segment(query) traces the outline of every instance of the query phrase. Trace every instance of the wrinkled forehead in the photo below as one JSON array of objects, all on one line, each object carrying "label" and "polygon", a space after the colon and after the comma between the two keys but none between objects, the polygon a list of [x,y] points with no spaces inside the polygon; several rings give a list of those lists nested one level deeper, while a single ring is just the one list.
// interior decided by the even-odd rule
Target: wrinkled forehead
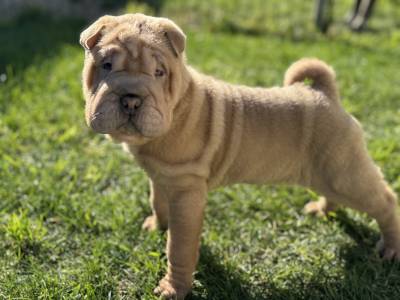
[{"label": "wrinkled forehead", "polygon": [[118,69],[128,69],[132,71],[148,73],[152,72],[151,70],[155,69],[157,64],[161,64],[165,70],[166,68],[166,55],[168,55],[168,49],[163,48],[161,43],[157,43],[157,39],[152,38],[152,35],[148,33],[145,34],[136,28],[125,24],[116,27],[103,35],[103,36],[92,52],[95,62],[100,63],[106,60],[112,61],[113,65]]},{"label": "wrinkled forehead", "polygon": [[98,46],[105,48],[109,47],[111,45],[115,45],[120,47],[129,52],[132,56],[136,58],[142,48],[146,48],[160,51],[168,55],[169,45],[166,35],[159,31],[158,23],[150,17],[145,17],[121,16],[116,18],[116,22],[107,25],[104,29],[103,36],[99,42]]},{"label": "wrinkled forehead", "polygon": [[111,54],[124,52],[128,55],[135,59],[139,57],[139,55],[142,51],[142,48],[147,47],[148,49],[147,43],[140,35],[132,26],[120,25],[103,35],[96,48],[96,52],[101,56],[106,56]]}]

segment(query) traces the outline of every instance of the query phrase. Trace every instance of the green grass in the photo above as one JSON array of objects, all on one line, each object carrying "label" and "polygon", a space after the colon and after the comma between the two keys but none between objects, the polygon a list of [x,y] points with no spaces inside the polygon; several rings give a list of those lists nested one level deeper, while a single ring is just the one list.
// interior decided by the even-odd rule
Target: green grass
[{"label": "green grass", "polygon": [[[83,54],[78,44],[78,37],[84,23],[72,20],[53,21],[46,16],[28,14],[12,23],[0,25],[0,73],[6,73],[7,79],[0,86],[0,299],[156,299],[151,293],[166,268],[165,235],[160,233],[147,234],[140,229],[142,221],[151,212],[147,203],[148,190],[146,177],[129,155],[121,151],[120,147],[89,131],[84,123],[80,78]],[[367,216],[345,209],[322,220],[302,215],[302,205],[317,196],[311,191],[299,188],[237,185],[210,193],[202,239],[201,256],[191,299],[400,299],[400,264],[382,263],[373,249],[379,233],[375,222]],[[175,17],[188,32],[188,61],[201,70],[231,82],[267,86],[280,84],[285,70],[290,63],[303,56],[317,56],[329,62],[336,68],[344,106],[364,123],[370,151],[396,191],[400,193],[400,104],[399,63],[400,51],[399,8],[389,1],[380,1],[369,31],[363,34],[351,34],[340,22],[349,1],[343,1],[336,9],[337,22],[328,36],[319,35],[312,26],[312,4],[305,1],[268,1],[265,11],[261,1],[237,1],[239,14],[228,0],[212,0],[213,5],[192,1],[178,1],[164,2],[163,14]]]}]

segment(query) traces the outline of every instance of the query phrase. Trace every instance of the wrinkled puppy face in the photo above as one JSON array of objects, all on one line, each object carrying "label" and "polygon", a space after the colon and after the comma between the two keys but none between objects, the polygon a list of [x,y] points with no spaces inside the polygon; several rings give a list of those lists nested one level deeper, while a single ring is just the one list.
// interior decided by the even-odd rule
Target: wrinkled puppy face
[{"label": "wrinkled puppy face", "polygon": [[140,14],[129,14],[117,17],[105,16],[99,19],[81,34],[81,44],[86,49],[83,76],[83,88],[86,101],[86,123],[96,132],[114,136],[121,140],[133,143],[140,144],[160,136],[167,132],[171,125],[173,109],[177,103],[183,82],[182,74],[185,37],[181,30],[169,19],[150,17]]}]

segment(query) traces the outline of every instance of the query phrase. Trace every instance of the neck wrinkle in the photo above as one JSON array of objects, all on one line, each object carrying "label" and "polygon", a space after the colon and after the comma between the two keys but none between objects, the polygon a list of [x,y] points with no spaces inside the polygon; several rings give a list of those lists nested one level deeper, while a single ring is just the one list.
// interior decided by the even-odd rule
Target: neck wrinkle
[{"label": "neck wrinkle", "polygon": [[176,105],[173,110],[173,117],[172,126],[171,130],[175,130],[177,126],[186,124],[188,120],[190,113],[190,99],[194,99],[193,95],[195,92],[195,86],[191,75],[185,67],[184,71],[186,76],[183,80],[184,86],[184,91],[179,95],[179,99]]}]

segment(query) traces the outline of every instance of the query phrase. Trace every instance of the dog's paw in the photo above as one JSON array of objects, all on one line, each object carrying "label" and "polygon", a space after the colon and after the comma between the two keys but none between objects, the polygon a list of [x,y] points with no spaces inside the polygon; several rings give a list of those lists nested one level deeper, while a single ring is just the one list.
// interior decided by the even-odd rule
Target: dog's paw
[{"label": "dog's paw", "polygon": [[142,229],[149,231],[154,231],[158,229],[158,223],[156,217],[153,215],[149,215],[145,220],[142,225]]},{"label": "dog's paw", "polygon": [[314,216],[322,217],[327,216],[328,212],[333,210],[337,207],[332,203],[328,202],[327,201],[324,197],[320,197],[318,201],[311,201],[307,203],[304,207],[304,212],[307,214],[316,215]]},{"label": "dog's paw", "polygon": [[326,211],[321,205],[319,201],[309,201],[304,207],[304,212],[307,214],[316,215],[314,216],[321,217],[326,216],[327,212]]},{"label": "dog's paw", "polygon": [[159,283],[159,285],[154,291],[155,294],[159,296],[163,299],[172,299],[183,300],[190,290],[190,288],[186,288],[174,286],[168,279],[168,278],[164,277]]},{"label": "dog's paw", "polygon": [[152,231],[159,230],[164,231],[168,229],[168,225],[163,223],[161,224],[155,215],[149,215],[145,220],[142,225],[142,229],[146,230],[150,232]]},{"label": "dog's paw", "polygon": [[383,239],[381,238],[379,242],[377,243],[376,247],[380,257],[384,260],[392,261],[393,260],[399,262],[400,262],[400,245],[396,246],[393,246],[389,243],[385,243]]}]

